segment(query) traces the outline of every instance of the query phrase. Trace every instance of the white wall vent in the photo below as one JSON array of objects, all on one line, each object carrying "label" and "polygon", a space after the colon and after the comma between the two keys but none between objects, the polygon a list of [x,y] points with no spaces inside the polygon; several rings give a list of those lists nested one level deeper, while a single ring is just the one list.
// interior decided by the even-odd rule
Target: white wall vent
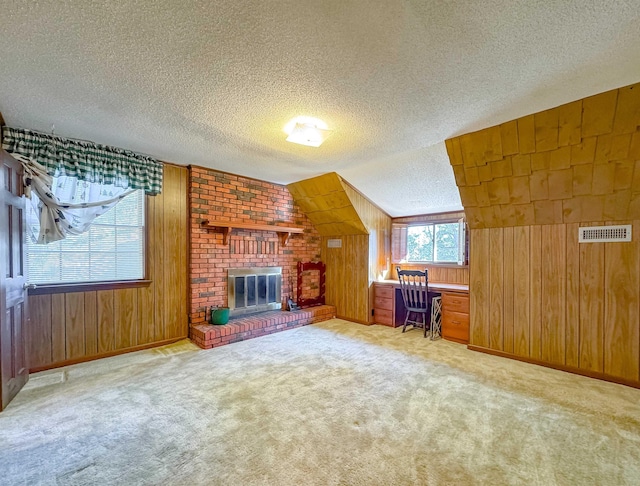
[{"label": "white wall vent", "polygon": [[619,225],[615,226],[603,226],[581,227],[579,229],[579,243],[617,242],[627,242],[631,241],[632,233],[632,225]]}]

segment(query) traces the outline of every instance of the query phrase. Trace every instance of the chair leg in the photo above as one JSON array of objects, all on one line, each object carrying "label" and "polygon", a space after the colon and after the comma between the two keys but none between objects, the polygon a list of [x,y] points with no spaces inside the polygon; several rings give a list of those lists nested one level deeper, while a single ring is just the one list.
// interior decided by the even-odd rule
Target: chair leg
[{"label": "chair leg", "polygon": [[402,331],[402,333],[404,333],[406,329],[411,312],[409,311],[408,311],[405,317],[404,325]]},{"label": "chair leg", "polygon": [[431,330],[431,322],[427,323],[427,321],[429,318],[429,305],[427,305],[425,311],[423,315],[424,329],[424,336],[426,339],[427,335],[427,330]]},{"label": "chair leg", "polygon": [[424,338],[428,337],[427,336],[427,312],[423,313],[423,322],[424,334]]}]

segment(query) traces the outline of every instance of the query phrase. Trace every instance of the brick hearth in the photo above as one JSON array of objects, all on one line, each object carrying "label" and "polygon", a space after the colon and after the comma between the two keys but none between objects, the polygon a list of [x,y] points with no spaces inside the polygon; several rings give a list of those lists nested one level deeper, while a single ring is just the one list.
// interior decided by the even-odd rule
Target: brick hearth
[{"label": "brick hearth", "polygon": [[292,312],[284,311],[271,311],[245,316],[230,319],[229,323],[225,325],[213,325],[200,323],[192,325],[190,329],[190,339],[201,348],[207,349],[245,340],[260,336],[303,326],[330,319],[335,316],[336,311],[335,306],[323,305]]}]

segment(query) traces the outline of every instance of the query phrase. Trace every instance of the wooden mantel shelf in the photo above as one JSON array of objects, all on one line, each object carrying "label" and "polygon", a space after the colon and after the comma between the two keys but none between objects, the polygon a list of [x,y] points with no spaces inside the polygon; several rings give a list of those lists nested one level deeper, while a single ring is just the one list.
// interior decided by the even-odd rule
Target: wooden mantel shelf
[{"label": "wooden mantel shelf", "polygon": [[288,227],[272,225],[238,222],[226,222],[205,220],[201,223],[204,228],[209,229],[221,229],[223,236],[223,242],[226,246],[229,242],[230,233],[232,229],[243,229],[257,231],[272,231],[278,234],[280,242],[283,247],[287,245],[290,235],[294,233],[298,234],[303,233],[304,229],[297,227]]}]

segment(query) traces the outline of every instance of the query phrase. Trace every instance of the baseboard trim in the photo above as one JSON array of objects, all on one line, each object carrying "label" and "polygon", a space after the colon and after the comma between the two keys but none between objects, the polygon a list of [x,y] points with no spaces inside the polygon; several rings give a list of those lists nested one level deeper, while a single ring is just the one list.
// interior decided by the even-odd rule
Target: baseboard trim
[{"label": "baseboard trim", "polygon": [[337,315],[335,317],[342,320],[346,320],[347,321],[365,325],[371,325],[372,323],[365,321],[360,320],[348,317],[345,317]]},{"label": "baseboard trim", "polygon": [[121,349],[111,351],[104,353],[72,359],[62,361],[43,366],[34,367],[29,369],[29,373],[33,373],[81,363],[103,358],[110,357],[131,352],[139,351],[174,343],[181,340],[189,338],[187,336],[183,336],[181,337],[168,339]]},{"label": "baseboard trim", "polygon": [[469,344],[467,347],[470,350],[492,355],[511,359],[536,365],[554,369],[584,376],[640,389],[640,381],[631,380],[607,374],[560,364],[546,362],[541,360],[520,356],[497,350]]}]

